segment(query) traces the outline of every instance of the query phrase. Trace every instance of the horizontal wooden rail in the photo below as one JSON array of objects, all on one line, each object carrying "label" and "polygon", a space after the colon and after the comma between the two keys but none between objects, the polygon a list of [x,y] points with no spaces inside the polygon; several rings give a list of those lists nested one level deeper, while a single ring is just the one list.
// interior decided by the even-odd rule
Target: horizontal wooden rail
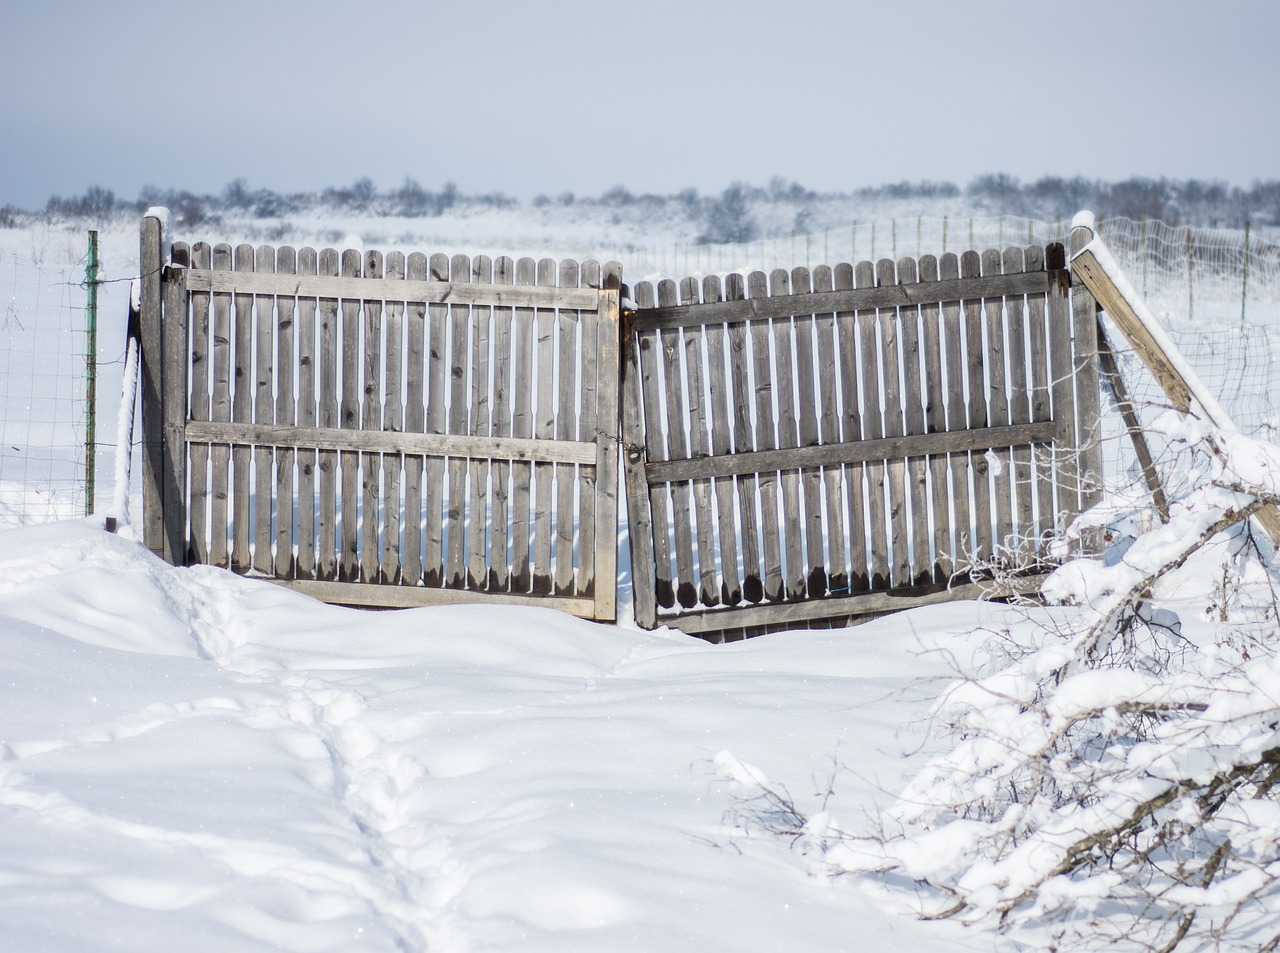
[{"label": "horizontal wooden rail", "polygon": [[633,321],[634,330],[642,331],[709,324],[881,308],[901,307],[1012,295],[1043,294],[1055,283],[1064,287],[1071,281],[1067,270],[1054,270],[880,286],[849,290],[763,297],[647,309],[636,312]]},{"label": "horizontal wooden rail", "polygon": [[994,450],[1050,442],[1058,432],[1058,425],[1051,421],[989,428],[884,438],[789,449],[747,452],[645,463],[645,476],[650,485],[670,482],[838,465],[975,450]]},{"label": "horizontal wooden rail", "polygon": [[597,463],[597,444],[593,442],[524,438],[437,434],[200,421],[190,420],[185,425],[186,442],[239,446],[267,446],[325,450],[356,451],[437,457],[474,458],[593,465]]},{"label": "horizontal wooden rail", "polygon": [[586,619],[594,618],[595,603],[592,598],[536,596],[513,593],[440,588],[419,586],[348,583],[325,581],[272,578],[265,580],[299,592],[324,602],[352,606],[375,606],[385,608],[410,608],[427,606],[492,604],[553,608]]},{"label": "horizontal wooden rail", "polygon": [[711,632],[770,625],[782,625],[817,619],[880,614],[952,601],[1002,598],[1014,595],[1037,593],[1048,574],[1042,573],[1005,580],[962,583],[948,588],[919,593],[874,592],[842,597],[816,599],[801,602],[688,612],[669,617],[658,615],[658,624],[670,623],[687,633]]},{"label": "horizontal wooden rail", "polygon": [[186,291],[330,298],[349,300],[377,300],[418,303],[553,308],[572,310],[596,310],[603,292],[597,289],[528,285],[503,285],[398,279],[305,275],[188,269]]}]

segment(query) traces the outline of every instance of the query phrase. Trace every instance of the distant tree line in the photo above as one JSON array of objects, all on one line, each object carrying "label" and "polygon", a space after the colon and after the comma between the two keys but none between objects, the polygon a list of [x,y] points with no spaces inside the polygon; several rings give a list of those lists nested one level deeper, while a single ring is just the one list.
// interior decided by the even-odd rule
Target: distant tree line
[{"label": "distant tree line", "polygon": [[[1160,220],[1169,224],[1237,228],[1249,220],[1259,225],[1280,226],[1280,180],[1255,181],[1248,189],[1216,181],[1134,177],[1119,182],[1046,176],[1027,184],[1005,173],[979,175],[962,189],[951,182],[907,181],[834,193],[818,193],[777,175],[762,187],[736,181],[717,195],[703,195],[691,187],[669,195],[634,194],[619,184],[596,197],[577,197],[572,192],[534,197],[530,205],[538,209],[587,205],[638,215],[649,213],[680,216],[696,227],[699,242],[748,242],[760,236],[759,215],[783,205],[797,232],[807,231],[832,202],[915,201],[923,211],[940,203],[960,203],[987,214],[1006,214],[1051,221],[1088,208],[1105,217]],[[502,193],[464,194],[450,181],[434,191],[407,177],[399,186],[381,192],[370,178],[316,192],[281,193],[265,188],[251,188],[243,178],[230,181],[218,195],[147,186],[134,201],[116,196],[111,190],[94,185],[78,196],[52,196],[41,211],[25,211],[8,205],[0,209],[0,227],[14,227],[30,220],[60,221],[99,220],[122,214],[136,215],[155,205],[167,206],[184,228],[215,223],[224,216],[279,220],[306,213],[349,213],[385,217],[430,217],[466,207],[507,207],[521,204]]]}]

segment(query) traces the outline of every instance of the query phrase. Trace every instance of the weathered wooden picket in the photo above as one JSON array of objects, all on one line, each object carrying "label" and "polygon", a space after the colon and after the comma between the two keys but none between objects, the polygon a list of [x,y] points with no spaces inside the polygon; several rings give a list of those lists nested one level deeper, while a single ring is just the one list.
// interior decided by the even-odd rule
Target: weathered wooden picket
[{"label": "weathered wooden picket", "polygon": [[148,216],[142,232],[142,316],[145,540],[172,563],[209,563],[271,579],[332,602],[392,606],[488,601],[553,606],[584,617],[609,620],[615,616],[619,267],[587,262],[324,250],[178,243],[168,246],[159,216]]},{"label": "weathered wooden picket", "polygon": [[623,330],[623,435],[636,619],[645,628],[663,623],[703,635],[883,612],[928,602],[1036,587],[1048,562],[1046,544],[1075,514],[1097,500],[1099,467],[1096,308],[1087,290],[1071,282],[1062,245],[965,254],[761,273],[639,284]]}]

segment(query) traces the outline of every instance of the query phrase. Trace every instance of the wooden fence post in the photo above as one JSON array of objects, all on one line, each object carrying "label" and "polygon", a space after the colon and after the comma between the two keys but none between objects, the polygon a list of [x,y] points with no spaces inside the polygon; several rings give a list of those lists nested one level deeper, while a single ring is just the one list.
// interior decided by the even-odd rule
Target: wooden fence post
[{"label": "wooden fence post", "polygon": [[164,313],[161,325],[163,354],[162,382],[163,450],[162,500],[163,508],[163,558],[172,565],[185,565],[187,554],[186,528],[187,524],[185,426],[187,415],[187,382],[188,302],[186,286],[187,260],[164,267]]},{"label": "wooden fence post", "polygon": [[143,449],[143,543],[154,553],[163,557],[165,553],[163,504],[164,438],[162,413],[163,349],[161,272],[167,261],[165,226],[168,210],[153,208],[143,218],[140,231],[140,360]]}]

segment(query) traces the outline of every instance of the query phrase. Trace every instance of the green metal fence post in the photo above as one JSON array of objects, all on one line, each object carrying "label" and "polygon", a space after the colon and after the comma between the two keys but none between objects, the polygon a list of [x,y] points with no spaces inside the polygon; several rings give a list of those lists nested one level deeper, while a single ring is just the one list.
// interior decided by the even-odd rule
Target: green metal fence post
[{"label": "green metal fence post", "polygon": [[86,269],[86,287],[87,291],[85,360],[86,364],[86,415],[85,438],[85,513],[90,516],[94,511],[96,452],[96,348],[97,326],[97,300],[99,265],[99,236],[95,229],[88,232],[88,259]]}]

